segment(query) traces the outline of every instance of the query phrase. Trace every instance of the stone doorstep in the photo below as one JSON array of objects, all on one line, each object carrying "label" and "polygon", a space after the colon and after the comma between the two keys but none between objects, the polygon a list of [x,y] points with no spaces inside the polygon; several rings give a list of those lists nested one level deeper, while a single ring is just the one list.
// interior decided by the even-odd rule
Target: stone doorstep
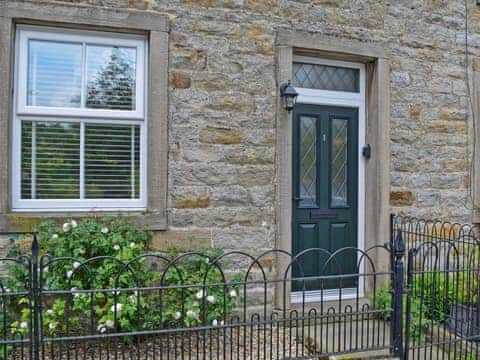
[{"label": "stone doorstep", "polygon": [[[305,307],[306,311],[313,309],[315,309],[318,311],[323,307],[325,313],[329,308],[333,308],[338,313],[339,309],[343,315],[346,306],[351,306],[354,310],[358,302],[359,310],[364,305],[369,303],[369,299],[366,297],[361,298],[347,299],[342,299],[341,302],[338,300],[329,300],[323,301],[323,305],[321,302],[305,302]],[[294,311],[292,310],[301,311],[302,309],[302,303],[292,303],[290,307],[287,311]],[[341,310],[339,307],[341,304]]]},{"label": "stone doorstep", "polygon": [[[345,318],[347,318],[347,324],[355,324],[355,327],[359,327],[367,321],[367,320],[372,321],[382,322],[386,324],[390,324],[390,323],[377,318],[372,318],[368,319],[366,318],[362,319],[360,314],[357,320],[355,315],[350,320],[350,317],[339,315],[340,319],[328,318],[328,323],[326,318],[317,318],[316,320],[312,319],[296,320],[292,320],[291,325],[288,317],[280,323],[279,326],[287,328],[297,328],[312,326],[320,326],[318,325],[327,326],[340,326],[345,324]],[[385,325],[385,329],[389,329],[389,325]],[[372,330],[375,325],[371,325]],[[382,331],[384,329],[382,325]]]},{"label": "stone doorstep", "polygon": [[[325,322],[326,319],[320,317],[327,315],[329,310],[334,309],[335,313],[331,313],[332,317],[328,319],[330,324],[343,322],[345,318],[349,318],[352,317],[354,322],[357,321],[359,322],[369,320],[367,319],[374,320],[377,318],[373,318],[373,314],[369,314],[370,318],[366,315],[362,315],[362,306],[369,303],[368,298],[362,298],[358,299],[350,299],[342,300],[340,304],[338,300],[326,301],[323,302],[323,314],[321,311],[322,307],[322,303],[318,302],[305,303],[305,316],[308,316],[308,311],[315,309],[318,317],[317,322]],[[288,315],[293,311],[297,311],[300,317],[302,310],[302,304],[298,303],[299,304],[291,304],[290,308],[286,311]],[[345,306],[349,306],[353,309],[351,314],[345,311]],[[357,306],[358,301],[358,313],[354,312]],[[313,320],[310,320],[313,326]],[[281,313],[280,309],[279,313]]]},{"label": "stone doorstep", "polygon": [[[365,297],[358,299],[347,299],[341,301],[341,309],[340,309],[338,300],[324,301],[323,304],[323,314],[321,310],[322,303],[318,302],[305,303],[305,317],[308,316],[308,312],[313,308],[317,311],[317,320],[310,319],[310,325],[317,325],[321,324],[326,325],[326,318],[322,318],[322,316],[326,315],[328,310],[334,309],[335,313],[328,320],[329,325],[344,323],[346,317],[353,323],[360,323],[369,320],[379,320],[371,314],[369,316],[365,315],[362,316],[362,306],[369,303],[369,299]],[[306,326],[308,321],[306,318],[302,324],[302,320],[293,320],[291,326],[289,326],[288,317],[292,311],[298,311],[298,316],[301,317],[302,308],[302,304],[298,303],[296,304],[291,304],[290,308],[286,310],[287,312],[287,320],[281,323],[283,327],[297,327],[296,324]],[[345,306],[350,306],[355,309],[357,305],[357,300],[359,310],[357,315],[354,310],[352,315],[345,311]],[[283,310],[277,310],[276,310],[280,316]]]}]

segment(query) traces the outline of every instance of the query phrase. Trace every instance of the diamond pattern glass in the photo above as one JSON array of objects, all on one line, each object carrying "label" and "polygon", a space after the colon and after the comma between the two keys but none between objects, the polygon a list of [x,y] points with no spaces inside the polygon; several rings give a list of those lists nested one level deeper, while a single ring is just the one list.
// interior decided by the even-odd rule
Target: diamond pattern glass
[{"label": "diamond pattern glass", "polygon": [[347,205],[347,153],[348,131],[348,121],[344,119],[332,119],[331,128],[332,137],[331,140],[331,207],[341,207]]},{"label": "diamond pattern glass", "polygon": [[317,179],[316,172],[317,174],[316,155],[316,118],[312,117],[302,116],[300,118],[300,166],[299,187],[300,185],[299,193],[301,200],[299,205],[302,207],[312,206],[316,204],[316,187]]},{"label": "diamond pattern glass", "polygon": [[295,62],[293,65],[293,80],[292,82],[294,87],[307,88],[325,90],[351,92],[359,92],[359,79],[360,73],[358,69],[342,67],[317,64],[312,64]]}]

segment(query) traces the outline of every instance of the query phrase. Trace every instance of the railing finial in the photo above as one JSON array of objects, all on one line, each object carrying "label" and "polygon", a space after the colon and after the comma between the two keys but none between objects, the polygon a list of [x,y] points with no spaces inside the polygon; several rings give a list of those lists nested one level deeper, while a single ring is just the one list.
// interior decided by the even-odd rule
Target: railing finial
[{"label": "railing finial", "polygon": [[37,257],[38,257],[39,251],[39,244],[36,231],[35,233],[34,231],[33,235],[32,246],[31,248],[32,252],[32,256]]},{"label": "railing finial", "polygon": [[405,245],[403,239],[402,231],[403,230],[399,229],[396,237],[394,241],[394,246],[393,250],[396,257],[399,258],[404,256],[405,254]]}]

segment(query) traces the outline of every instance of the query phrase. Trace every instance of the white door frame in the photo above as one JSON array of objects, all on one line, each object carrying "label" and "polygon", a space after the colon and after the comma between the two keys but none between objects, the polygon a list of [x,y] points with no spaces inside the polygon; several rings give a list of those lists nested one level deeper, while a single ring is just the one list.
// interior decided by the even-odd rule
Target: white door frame
[{"label": "white door frame", "polygon": [[[297,98],[297,103],[305,104],[338,106],[358,108],[358,179],[357,246],[360,250],[365,250],[365,159],[362,153],[366,138],[365,130],[366,126],[366,78],[365,65],[361,63],[331,60],[294,55],[292,60],[295,62],[308,63],[359,69],[360,74],[359,83],[359,93],[339,91],[335,91],[301,88],[295,88],[299,95]],[[339,299],[339,289],[328,289],[330,290],[305,291],[291,292],[291,303],[325,301]],[[359,288],[341,289],[342,299],[364,297],[365,280],[364,276],[359,276]],[[363,260],[359,268],[359,272],[361,275],[364,269],[365,261]]]}]

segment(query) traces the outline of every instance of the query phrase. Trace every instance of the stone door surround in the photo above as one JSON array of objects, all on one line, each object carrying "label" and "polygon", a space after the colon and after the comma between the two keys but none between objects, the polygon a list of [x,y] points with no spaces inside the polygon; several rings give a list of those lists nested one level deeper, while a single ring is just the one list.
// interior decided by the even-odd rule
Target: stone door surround
[{"label": "stone door surround", "polygon": [[[389,141],[390,86],[389,63],[382,44],[337,37],[322,34],[291,30],[282,30],[277,33],[276,44],[276,72],[277,90],[282,83],[291,79],[293,58],[294,54],[346,61],[360,62],[366,64],[366,138],[359,141],[371,146],[371,158],[366,162],[365,173],[365,249],[389,241],[389,170],[390,150]],[[290,252],[292,243],[291,229],[292,211],[292,127],[291,114],[283,109],[279,93],[277,99],[276,132],[276,176],[277,180],[276,191],[276,222],[277,230],[276,247]],[[388,260],[378,256],[376,260],[377,270],[385,268]],[[277,264],[277,271],[283,273],[287,264],[280,258]],[[279,286],[276,290],[279,295],[285,290]]]}]

